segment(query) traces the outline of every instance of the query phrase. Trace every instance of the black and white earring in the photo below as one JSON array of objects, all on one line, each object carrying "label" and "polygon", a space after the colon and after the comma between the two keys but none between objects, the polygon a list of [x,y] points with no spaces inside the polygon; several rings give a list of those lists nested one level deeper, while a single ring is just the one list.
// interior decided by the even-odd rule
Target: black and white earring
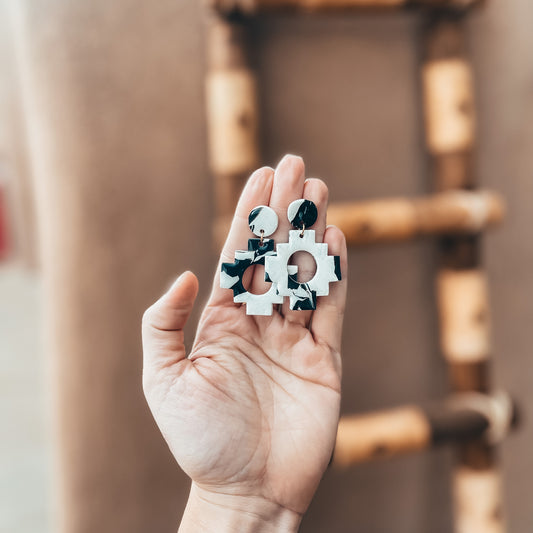
[{"label": "black and white earring", "polygon": [[273,305],[282,303],[283,297],[278,294],[277,286],[273,283],[268,291],[263,294],[256,295],[246,290],[243,285],[243,277],[246,270],[253,265],[264,265],[267,257],[275,256],[274,245],[274,240],[265,238],[274,233],[278,225],[278,216],[272,208],[265,206],[258,206],[250,212],[248,222],[251,230],[258,238],[252,238],[248,240],[248,250],[236,250],[234,263],[222,263],[221,267],[220,284],[221,288],[233,289],[234,303],[245,303],[247,315],[272,315]]},{"label": "black and white earring", "polygon": [[[339,256],[329,256],[327,243],[315,243],[315,231],[307,229],[316,222],[318,215],[316,205],[309,200],[301,199],[293,202],[289,205],[287,214],[290,222],[296,229],[289,231],[289,242],[276,244],[276,254],[265,258],[265,279],[277,285],[277,291],[282,296],[288,296],[290,300],[290,310],[316,310],[316,297],[329,295],[329,283],[339,281],[341,277]],[[300,251],[304,251],[311,254],[316,263],[316,271],[312,279],[307,282],[298,282],[294,275],[294,269],[288,263],[292,255]]]}]

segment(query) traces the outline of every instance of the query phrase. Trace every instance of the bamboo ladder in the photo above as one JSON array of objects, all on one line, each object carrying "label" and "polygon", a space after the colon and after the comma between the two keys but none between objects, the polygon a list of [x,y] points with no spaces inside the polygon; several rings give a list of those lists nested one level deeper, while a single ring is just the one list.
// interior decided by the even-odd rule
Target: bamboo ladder
[{"label": "bamboo ladder", "polygon": [[[456,446],[457,454],[453,475],[454,522],[456,533],[501,533],[505,531],[502,510],[501,482],[496,446],[517,423],[516,407],[507,394],[492,391],[490,380],[490,357],[489,313],[487,280],[480,261],[480,235],[482,231],[500,222],[504,214],[503,201],[497,193],[477,190],[473,161],[475,130],[473,78],[465,47],[464,17],[481,0],[212,0],[208,34],[207,110],[210,166],[214,175],[217,220],[216,231],[225,232],[239,193],[249,173],[259,166],[257,88],[254,73],[248,57],[247,26],[250,17],[266,12],[359,12],[369,9],[419,8],[423,15],[421,81],[423,90],[426,146],[431,163],[434,194],[418,198],[394,198],[375,201],[332,204],[328,211],[328,222],[339,226],[352,246],[405,240],[421,236],[434,236],[438,239],[440,257],[436,280],[441,347],[449,369],[450,396],[433,408],[407,406],[363,415],[343,416],[340,421],[333,463],[345,467],[358,463],[420,450],[447,443]],[[213,236],[221,243],[220,233]]]}]

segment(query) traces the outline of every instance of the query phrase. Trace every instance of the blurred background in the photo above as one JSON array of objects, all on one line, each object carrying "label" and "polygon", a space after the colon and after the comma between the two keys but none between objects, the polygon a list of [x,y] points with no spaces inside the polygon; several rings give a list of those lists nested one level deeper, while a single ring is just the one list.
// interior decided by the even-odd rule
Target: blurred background
[{"label": "blurred background", "polygon": [[[149,414],[141,392],[140,320],[143,312],[178,274],[189,268],[199,275],[204,302],[217,260],[210,242],[214,206],[212,177],[208,171],[204,101],[205,51],[205,8],[194,0],[89,0],[0,0],[0,531],[7,533],[176,531],[190,484],[175,464]],[[253,34],[259,82],[263,163],[274,166],[285,152],[301,154],[307,163],[307,175],[327,180],[332,201],[424,194],[429,191],[420,102],[417,36],[419,20],[412,12],[362,16],[268,17],[254,23]],[[484,259],[490,282],[493,326],[495,385],[513,393],[526,414],[521,429],[502,443],[505,503],[509,532],[526,533],[532,530],[533,431],[528,414],[533,404],[533,4],[528,0],[490,1],[468,18],[469,48],[476,79],[479,142],[476,158],[481,186],[502,192],[509,208],[504,224],[484,238]],[[352,249],[350,253],[350,291],[344,339],[343,412],[352,413],[441,398],[447,391],[446,369],[439,351],[434,295],[435,246],[430,239],[403,244]],[[445,449],[327,473],[302,526],[301,531],[436,533],[452,531],[449,476],[453,455]],[[194,320],[187,333],[190,343],[194,333]]]}]

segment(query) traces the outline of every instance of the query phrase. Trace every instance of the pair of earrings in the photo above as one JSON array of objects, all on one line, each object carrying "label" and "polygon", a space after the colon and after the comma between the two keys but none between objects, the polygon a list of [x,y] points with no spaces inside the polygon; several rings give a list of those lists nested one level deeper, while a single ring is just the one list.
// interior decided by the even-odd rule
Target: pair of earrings
[{"label": "pair of earrings", "polygon": [[[248,239],[248,250],[236,250],[234,263],[222,263],[220,282],[222,288],[233,289],[234,303],[245,303],[247,315],[272,315],[274,304],[281,304],[284,297],[289,297],[291,310],[316,310],[316,297],[329,295],[329,283],[339,281],[341,277],[339,256],[328,256],[328,244],[315,242],[315,231],[307,229],[316,223],[318,214],[316,206],[311,200],[300,199],[291,203],[288,208],[287,215],[291,224],[296,230],[289,230],[289,243],[278,243],[274,252],[274,240],[265,238],[274,233],[278,226],[278,217],[274,210],[266,206],[258,206],[251,211],[248,220],[250,229],[258,238]],[[270,289],[263,294],[257,295],[246,290],[243,285],[243,277],[246,270],[253,265],[265,265],[265,281],[272,283]],[[297,282],[298,266],[289,264],[290,256],[299,251],[309,252],[316,263],[316,271],[312,279],[307,282]]]}]

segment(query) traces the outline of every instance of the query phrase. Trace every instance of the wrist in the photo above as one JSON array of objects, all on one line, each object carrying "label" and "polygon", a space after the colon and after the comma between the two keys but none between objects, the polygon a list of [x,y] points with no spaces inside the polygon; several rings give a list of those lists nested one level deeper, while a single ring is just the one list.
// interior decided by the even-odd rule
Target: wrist
[{"label": "wrist", "polygon": [[178,533],[208,533],[213,532],[220,533],[240,531],[238,533],[292,533],[298,531],[302,516],[300,514],[257,496],[244,496],[218,493],[207,491],[199,487],[193,482],[187,504]]}]

